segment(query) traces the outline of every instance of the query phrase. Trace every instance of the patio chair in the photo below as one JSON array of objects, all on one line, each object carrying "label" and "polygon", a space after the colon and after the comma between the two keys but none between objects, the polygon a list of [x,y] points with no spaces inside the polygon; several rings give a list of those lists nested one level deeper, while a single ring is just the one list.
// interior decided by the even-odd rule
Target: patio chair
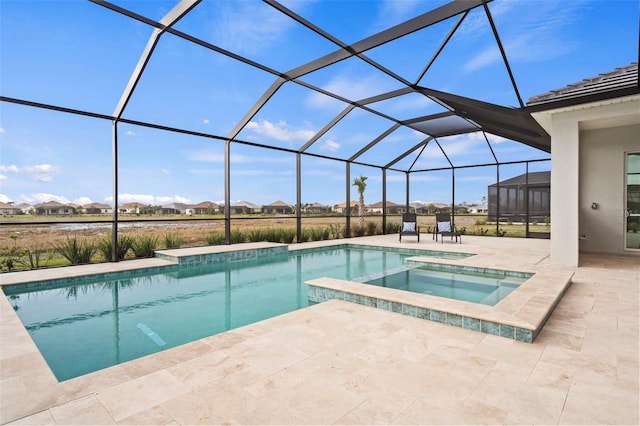
[{"label": "patio chair", "polygon": [[410,235],[417,236],[418,243],[420,240],[420,234],[419,227],[417,223],[417,215],[409,213],[403,213],[402,218],[402,223],[399,234],[399,240],[401,243],[403,235]]},{"label": "patio chair", "polygon": [[451,215],[448,213],[436,213],[436,225],[434,226],[433,237],[438,242],[438,235],[442,236],[441,241],[443,244],[445,236],[450,236],[453,241],[454,236],[456,241],[461,243],[462,241],[461,235],[451,220]]}]

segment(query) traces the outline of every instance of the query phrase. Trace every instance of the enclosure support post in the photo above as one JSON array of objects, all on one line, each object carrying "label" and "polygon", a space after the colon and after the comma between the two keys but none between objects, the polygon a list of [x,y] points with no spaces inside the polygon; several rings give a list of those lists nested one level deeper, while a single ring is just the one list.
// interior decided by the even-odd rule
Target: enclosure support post
[{"label": "enclosure support post", "polygon": [[302,239],[301,213],[301,154],[299,151],[296,155],[296,239],[297,243],[300,243]]},{"label": "enclosure support post", "polygon": [[349,239],[350,235],[350,221],[351,213],[350,190],[350,169],[351,163],[346,161],[346,204],[345,208],[346,214],[346,218],[345,233],[344,237]]},{"label": "enclosure support post", "polygon": [[529,202],[529,187],[528,182],[529,182],[528,178],[529,170],[529,162],[525,162],[525,184],[524,193],[525,215],[525,237],[529,239],[529,231],[530,233],[529,226],[530,219]]},{"label": "enclosure support post", "polygon": [[112,233],[111,231],[112,244],[111,261],[114,262],[118,261],[117,257],[118,247],[117,248],[118,240],[118,162],[118,121],[114,120],[112,123],[112,162],[113,166],[112,175],[113,204],[112,215]]},{"label": "enclosure support post", "polygon": [[386,171],[387,171],[384,167],[382,170],[382,205],[383,209],[382,216],[382,229],[381,231],[383,235],[386,235],[387,210],[387,206],[386,177]]},{"label": "enclosure support post", "polygon": [[499,162],[496,166],[496,232],[496,236],[500,235],[499,234],[499,229],[500,207],[500,174],[499,169],[500,165]]},{"label": "enclosure support post", "polygon": [[409,172],[405,172],[405,206],[406,212],[409,212],[409,207],[410,189],[409,176]]},{"label": "enclosure support post", "polygon": [[231,232],[230,209],[230,145],[231,141],[226,139],[225,143],[224,160],[224,191],[225,195],[224,210],[225,236],[225,244],[231,244]]},{"label": "enclosure support post", "polygon": [[455,225],[455,169],[453,166],[451,169],[452,175],[451,179],[452,179],[452,202],[451,206],[452,206],[451,210],[451,214],[452,224]]}]

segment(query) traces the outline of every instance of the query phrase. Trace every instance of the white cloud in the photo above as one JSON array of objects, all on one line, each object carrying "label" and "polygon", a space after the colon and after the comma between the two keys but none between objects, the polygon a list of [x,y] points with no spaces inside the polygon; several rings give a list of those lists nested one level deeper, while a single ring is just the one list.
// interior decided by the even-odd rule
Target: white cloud
[{"label": "white cloud", "polygon": [[222,3],[214,10],[219,14],[211,27],[218,45],[238,53],[249,53],[254,54],[262,52],[281,38],[284,33],[294,25],[292,21],[274,10],[252,2],[228,2]]},{"label": "white cloud", "polygon": [[9,203],[13,201],[13,200],[6,195],[4,194],[0,194],[0,202],[7,203]]},{"label": "white cloud", "polygon": [[69,199],[64,196],[59,196],[54,194],[44,193],[36,193],[34,194],[27,194],[29,195],[22,194],[18,197],[23,201],[33,205],[46,202],[52,201],[56,201],[64,204],[70,202]]},{"label": "white cloud", "polygon": [[73,203],[80,205],[83,205],[88,204],[94,202],[88,197],[80,197],[78,198],[73,200]]},{"label": "white cloud", "polygon": [[53,180],[53,176],[56,174],[62,173],[61,169],[55,166],[48,164],[38,164],[40,165],[26,166],[20,170],[31,176],[34,180],[42,182],[49,182]]},{"label": "white cloud", "polygon": [[2,174],[0,174],[0,180],[5,180],[9,178],[5,175],[3,174]]},{"label": "white cloud", "polygon": [[401,1],[395,0],[385,0],[381,7],[378,19],[380,26],[386,28],[390,26],[389,23],[394,25],[411,17],[412,13],[420,4],[420,0],[405,0]]},{"label": "white cloud", "polygon": [[0,134],[6,133],[5,132],[5,131],[1,126],[0,128]]},{"label": "white cloud", "polygon": [[[178,203],[191,203],[190,199],[179,195],[167,196],[158,196],[150,194],[119,194],[118,199],[119,204],[123,204],[133,202],[138,202],[147,205],[163,205],[175,202]],[[104,201],[107,203],[113,204],[113,197],[105,197]]]},{"label": "white cloud", "polygon": [[247,124],[246,128],[257,134],[266,136],[277,140],[290,142],[293,141],[306,141],[313,137],[315,133],[313,130],[304,130],[306,129],[295,130],[290,128],[286,121],[280,121],[277,123],[273,123],[267,120],[262,120],[258,122],[252,121]]},{"label": "white cloud", "polygon": [[[576,13],[577,9],[586,7],[581,1],[565,2],[502,2],[488,5],[504,44],[504,49],[509,61],[533,62],[544,61],[563,56],[575,49],[577,45],[574,34],[566,33],[565,28],[576,21],[580,15]],[[482,49],[463,66],[466,71],[472,72],[502,60],[498,47],[491,36],[492,44]],[[486,38],[480,33],[488,33],[489,28],[485,14],[474,14],[469,17],[461,29],[461,34],[465,37],[472,37],[479,40]],[[518,14],[521,18],[514,22],[511,18],[514,8],[518,8]]]},{"label": "white cloud", "polygon": [[[359,100],[364,99],[376,94],[393,89],[389,85],[386,80],[381,79],[378,75],[343,75],[335,75],[326,85],[321,88],[350,100]],[[346,108],[346,104],[333,98],[318,92],[312,92],[305,100],[306,104],[312,107],[333,110]]]},{"label": "white cloud", "polygon": [[21,168],[15,165],[4,166],[0,164],[0,173],[2,173],[0,179],[7,179],[8,177],[5,173],[25,173],[37,181],[42,182],[49,182],[53,180],[53,176],[62,172],[61,168],[48,164],[39,164],[37,165],[25,166]]},{"label": "white cloud", "polygon": [[160,171],[162,175],[167,176],[171,175],[171,171],[169,169],[163,168],[165,169],[161,169]]},{"label": "white cloud", "polygon": [[[255,163],[266,164],[268,163],[273,164],[292,163],[296,160],[291,156],[281,157],[257,156],[248,156],[240,154],[231,154],[230,161],[233,164],[250,164]],[[204,149],[200,150],[197,150],[185,152],[185,157],[191,161],[218,163],[224,163],[224,155],[218,151],[211,151]]]},{"label": "white cloud", "polygon": [[210,120],[206,118],[203,120],[203,124],[209,124],[210,122]]},{"label": "white cloud", "polygon": [[128,130],[125,134],[128,136],[135,136],[136,134],[136,133],[130,130]]},{"label": "white cloud", "polygon": [[4,173],[9,172],[19,173],[19,169],[18,167],[14,165],[6,166],[0,165],[0,172]]},{"label": "white cloud", "polygon": [[464,65],[464,69],[469,72],[477,70],[501,60],[501,56],[499,50],[497,46],[490,46],[476,55]]},{"label": "white cloud", "polygon": [[332,139],[329,139],[323,143],[320,148],[321,150],[333,152],[337,151],[340,147],[340,143],[337,142]]}]

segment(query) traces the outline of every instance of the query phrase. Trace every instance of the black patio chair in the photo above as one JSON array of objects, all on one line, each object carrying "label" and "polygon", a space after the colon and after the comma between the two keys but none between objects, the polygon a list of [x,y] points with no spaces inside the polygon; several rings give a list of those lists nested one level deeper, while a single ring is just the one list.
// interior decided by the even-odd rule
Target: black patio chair
[{"label": "black patio chair", "polygon": [[399,234],[399,240],[401,243],[403,235],[410,235],[417,236],[418,243],[420,240],[420,234],[419,227],[417,221],[417,215],[410,213],[403,213],[402,218],[402,223]]},{"label": "black patio chair", "polygon": [[436,213],[436,223],[433,230],[433,238],[438,242],[438,236],[441,235],[441,243],[444,243],[444,236],[449,236],[452,241],[455,236],[455,242],[462,242],[461,234],[456,228],[451,219],[451,215],[448,213]]}]

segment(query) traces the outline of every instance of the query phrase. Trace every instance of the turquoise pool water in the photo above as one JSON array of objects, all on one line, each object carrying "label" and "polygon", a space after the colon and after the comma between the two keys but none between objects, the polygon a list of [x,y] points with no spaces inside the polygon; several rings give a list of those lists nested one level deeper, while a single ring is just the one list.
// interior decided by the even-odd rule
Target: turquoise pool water
[{"label": "turquoise pool water", "polygon": [[387,275],[365,282],[374,285],[452,299],[460,300],[489,305],[494,305],[508,295],[529,277],[508,276],[486,273],[466,273],[462,271],[453,272],[443,271],[436,271],[418,267]]},{"label": "turquoise pool water", "polygon": [[346,247],[334,248],[260,257],[256,259],[186,267],[171,266],[154,273],[118,274],[115,278],[98,280],[88,278],[77,281],[48,283],[46,287],[30,285],[5,286],[4,292],[57,378],[62,381],[114,365],[308,306],[307,287],[303,282],[320,277],[330,277],[349,280],[401,267],[405,258],[419,254],[452,258],[460,255],[408,250],[400,251]]}]

